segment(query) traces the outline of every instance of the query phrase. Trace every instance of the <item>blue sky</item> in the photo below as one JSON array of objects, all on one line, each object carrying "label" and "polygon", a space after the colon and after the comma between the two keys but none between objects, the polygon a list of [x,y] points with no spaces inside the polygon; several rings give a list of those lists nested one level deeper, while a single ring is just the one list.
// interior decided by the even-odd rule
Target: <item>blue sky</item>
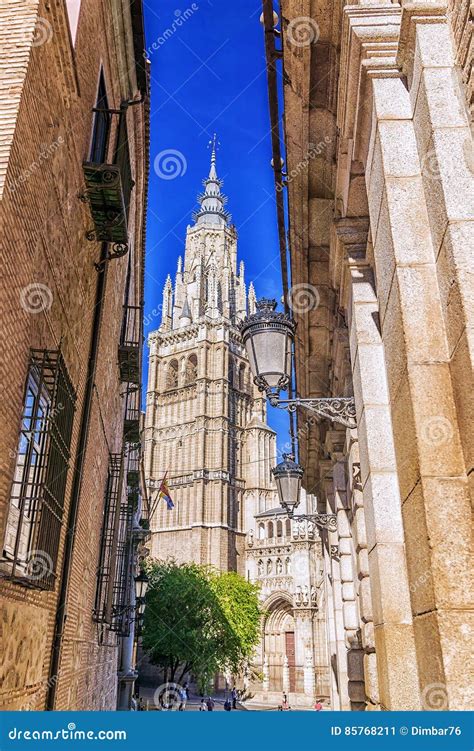
[{"label": "blue sky", "polygon": [[[209,166],[208,142],[215,131],[221,144],[217,157],[218,175],[225,180],[224,191],[229,197],[228,209],[237,228],[239,258],[245,261],[247,283],[254,280],[257,296],[281,297],[281,283],[273,176],[270,164],[271,152],[263,32],[260,22],[261,0],[199,0],[195,2],[172,0],[144,1],[147,47],[151,64],[151,130],[150,175],[145,292],[145,335],[159,326],[160,316],[153,312],[161,304],[162,290],[167,274],[174,276],[178,256],[183,254],[186,229]],[[286,414],[269,407],[269,423],[278,432],[280,444],[287,441],[288,418]]]}]

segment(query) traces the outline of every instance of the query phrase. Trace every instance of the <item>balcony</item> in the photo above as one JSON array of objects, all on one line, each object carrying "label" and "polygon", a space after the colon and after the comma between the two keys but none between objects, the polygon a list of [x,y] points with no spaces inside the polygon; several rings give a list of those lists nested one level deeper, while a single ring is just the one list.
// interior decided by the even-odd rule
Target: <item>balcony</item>
[{"label": "balcony", "polygon": [[121,381],[126,383],[140,385],[141,365],[142,323],[142,308],[139,306],[132,306],[126,305],[124,308],[124,313],[119,345],[118,350],[118,357]]},{"label": "balcony", "polygon": [[108,161],[107,156],[103,156],[103,161],[88,161],[83,164],[83,169],[86,188],[86,192],[83,198],[88,202],[95,227],[86,233],[87,239],[113,243],[123,246],[128,247],[128,218],[131,194],[134,184],[132,180],[126,123],[126,109],[122,110],[96,110],[96,114],[105,122],[104,130],[106,130],[104,154],[108,153],[108,139],[111,128],[110,123],[114,115],[118,116],[119,120],[117,128],[117,139],[113,160]]},{"label": "balcony", "polygon": [[140,437],[140,390],[135,386],[130,386],[127,390],[125,405],[124,428],[124,441],[133,444],[139,443]]}]

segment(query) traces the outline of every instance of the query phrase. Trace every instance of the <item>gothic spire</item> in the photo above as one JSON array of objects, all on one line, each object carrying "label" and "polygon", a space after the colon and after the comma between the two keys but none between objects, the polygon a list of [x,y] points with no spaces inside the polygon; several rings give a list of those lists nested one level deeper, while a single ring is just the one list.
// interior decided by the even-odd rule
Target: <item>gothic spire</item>
[{"label": "gothic spire", "polygon": [[211,157],[209,174],[207,178],[203,180],[205,191],[198,196],[199,209],[193,213],[193,217],[198,225],[204,224],[208,224],[221,227],[226,226],[230,220],[230,214],[224,208],[228,199],[221,191],[224,182],[218,178],[216,164],[216,153],[218,146],[217,136],[214,134],[213,139],[208,143],[211,148]]}]

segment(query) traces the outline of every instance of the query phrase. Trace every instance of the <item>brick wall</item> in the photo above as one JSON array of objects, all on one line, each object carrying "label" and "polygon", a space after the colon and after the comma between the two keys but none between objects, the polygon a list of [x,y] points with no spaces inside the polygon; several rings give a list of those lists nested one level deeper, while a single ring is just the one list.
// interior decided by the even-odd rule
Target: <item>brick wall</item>
[{"label": "brick wall", "polygon": [[[82,0],[74,50],[70,40],[65,4],[58,0],[47,3],[6,1],[0,11],[0,35],[11,43],[7,50],[7,65],[13,89],[0,90],[0,97],[10,103],[0,124],[0,187],[3,191],[4,246],[2,256],[0,359],[1,404],[0,465],[0,537],[3,541],[30,348],[61,349],[78,398],[75,415],[58,565],[60,575],[72,482],[72,472],[82,412],[96,296],[97,274],[93,264],[100,258],[100,243],[87,241],[84,233],[94,225],[88,207],[77,198],[84,189],[82,165],[88,154],[99,71],[102,63],[110,107],[119,107],[122,100],[139,97],[135,74],[125,47],[131,45],[131,21],[121,3],[102,0]],[[128,260],[128,256],[109,262],[90,426],[76,532],[60,668],[57,683],[56,709],[115,709],[118,644],[116,636],[92,621],[108,455],[121,450],[123,410],[117,356]],[[44,709],[59,583],[51,593],[28,589],[3,577],[0,581],[1,622],[0,653],[6,656],[0,666],[0,708]],[[130,304],[139,304],[142,294],[143,231],[147,148],[146,104],[130,107],[127,116],[134,187],[130,215],[130,252],[133,266]],[[117,16],[124,14],[125,33],[117,37],[115,32]],[[40,299],[27,289],[33,284],[42,284]]]}]

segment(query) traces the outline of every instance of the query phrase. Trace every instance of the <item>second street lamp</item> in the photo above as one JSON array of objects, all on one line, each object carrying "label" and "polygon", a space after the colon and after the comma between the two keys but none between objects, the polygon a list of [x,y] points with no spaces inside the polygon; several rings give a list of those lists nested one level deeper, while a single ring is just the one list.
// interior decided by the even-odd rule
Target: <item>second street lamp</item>
[{"label": "second street lamp", "polygon": [[293,518],[297,521],[304,520],[309,520],[316,524],[318,527],[327,529],[330,531],[336,531],[337,527],[336,515],[330,514],[299,514],[294,517],[294,510],[299,506],[302,476],[304,472],[302,467],[294,461],[293,455],[289,454],[283,454],[283,461],[276,466],[272,471],[276,484],[281,506],[287,511],[288,517]]},{"label": "second street lamp", "polygon": [[292,361],[292,353],[296,324],[286,313],[276,312],[276,300],[262,299],[257,302],[257,311],[242,322],[240,328],[249,359],[255,382],[261,392],[265,392],[272,406],[293,412],[302,407],[322,417],[350,428],[356,428],[356,419],[355,402],[353,397],[302,398],[280,399],[280,392],[287,388],[290,380]]}]

